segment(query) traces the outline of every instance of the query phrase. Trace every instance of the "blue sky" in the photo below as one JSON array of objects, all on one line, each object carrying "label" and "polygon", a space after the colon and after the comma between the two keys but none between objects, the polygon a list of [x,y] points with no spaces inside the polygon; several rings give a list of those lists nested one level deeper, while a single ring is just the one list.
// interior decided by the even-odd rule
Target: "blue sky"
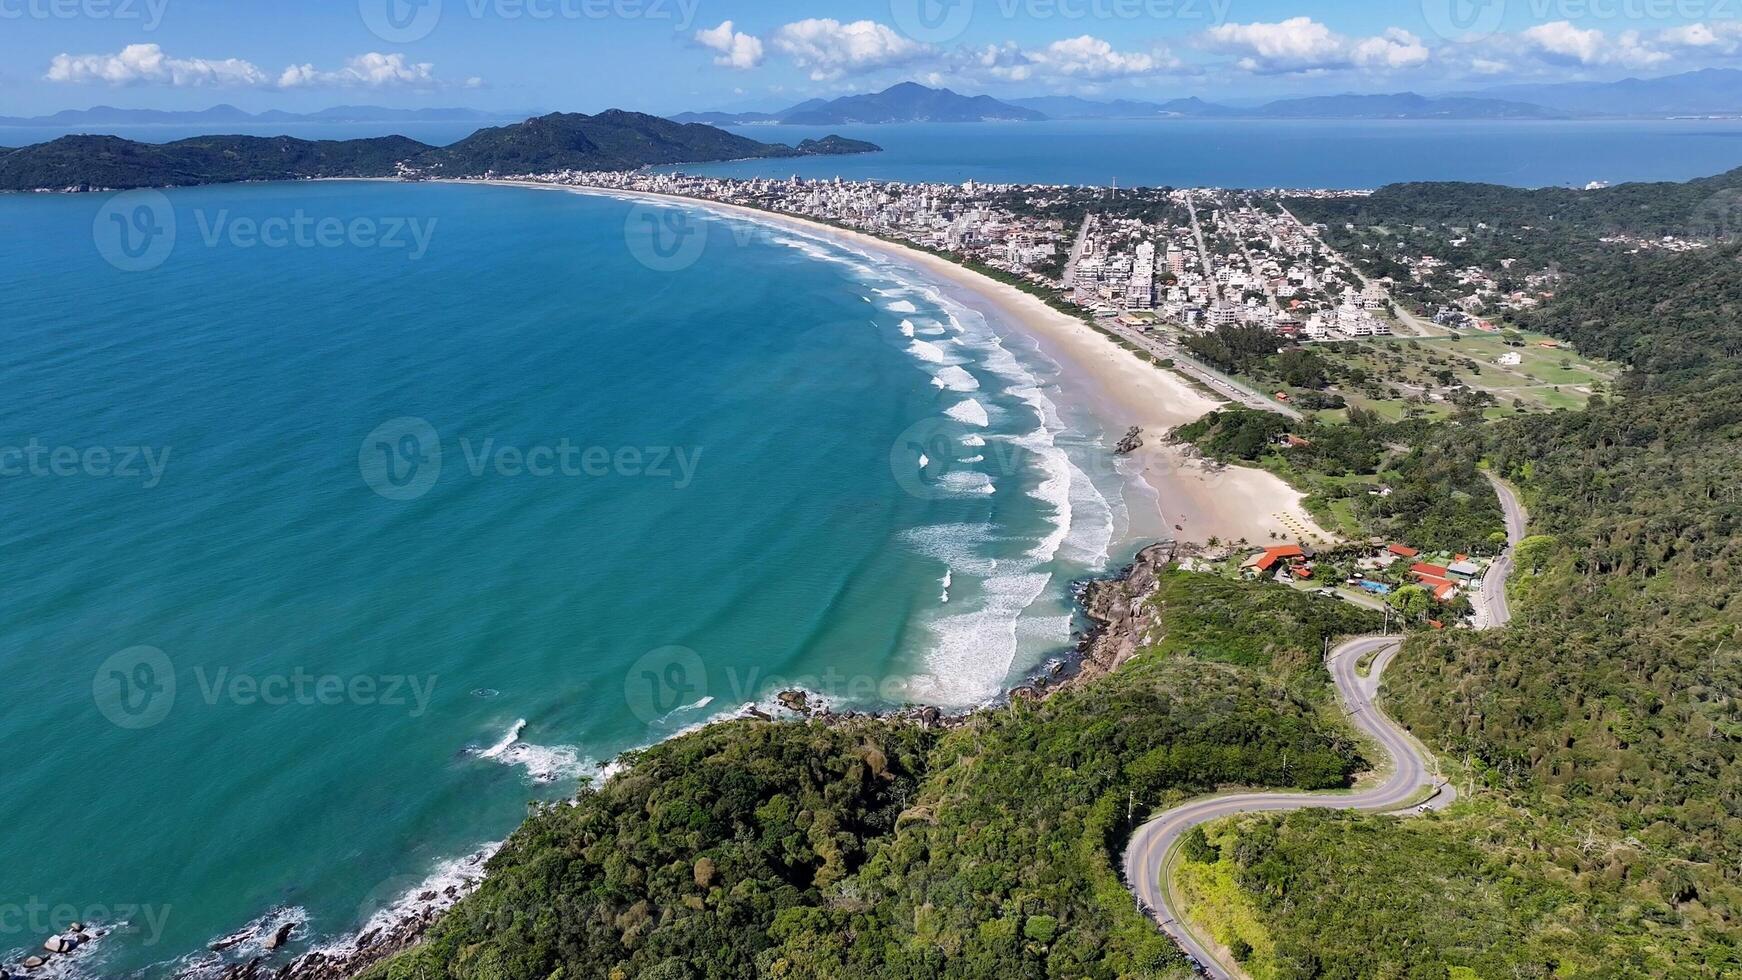
[{"label": "blue sky", "polygon": [[36,114],[100,104],[156,108],[203,108],[223,101],[246,108],[308,110],[340,103],[591,111],[613,106],[657,112],[724,107],[772,107],[914,80],[1008,97],[1057,93],[1161,99],[1189,95],[1242,98],[1356,91],[1454,91],[1522,81],[1608,79],[1742,64],[1742,0],[1407,0],[1309,3],[1291,0],[543,0],[0,0],[0,115]]}]

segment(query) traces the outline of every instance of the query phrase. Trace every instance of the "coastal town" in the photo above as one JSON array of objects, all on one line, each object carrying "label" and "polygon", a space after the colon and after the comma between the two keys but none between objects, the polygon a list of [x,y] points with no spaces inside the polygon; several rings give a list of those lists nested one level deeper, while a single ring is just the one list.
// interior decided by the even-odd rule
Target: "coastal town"
[{"label": "coastal town", "polygon": [[1362,407],[1388,418],[1445,417],[1470,409],[1490,416],[1582,406],[1614,377],[1609,366],[1579,356],[1559,341],[1518,331],[1510,318],[1552,297],[1559,275],[1502,257],[1490,267],[1452,262],[1464,240],[1452,239],[1395,263],[1395,274],[1376,276],[1326,242],[1332,229],[1304,222],[1289,209],[1289,201],[1365,197],[1362,191],[1133,188],[966,182],[957,184],[799,178],[732,178],[642,171],[563,171],[515,176],[514,180],[700,199],[818,221],[929,251],[1018,286],[1187,377],[1219,399],[1297,419]]}]

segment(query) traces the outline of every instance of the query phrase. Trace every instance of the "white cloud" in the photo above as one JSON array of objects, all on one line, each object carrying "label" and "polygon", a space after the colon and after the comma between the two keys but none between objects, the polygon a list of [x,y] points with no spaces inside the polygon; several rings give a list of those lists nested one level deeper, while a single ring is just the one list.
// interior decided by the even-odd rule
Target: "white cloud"
[{"label": "white cloud", "polygon": [[[349,59],[343,67],[326,72],[310,64],[292,65],[274,77],[248,61],[233,58],[223,60],[175,58],[164,53],[158,44],[133,44],[114,54],[56,55],[44,78],[59,83],[104,83],[117,86],[149,84],[176,87],[206,86],[244,88],[356,87],[373,88],[401,87],[434,88],[438,83],[431,63],[409,63],[403,54],[364,53]],[[471,78],[464,84],[471,89],[483,86],[483,79]]]},{"label": "white cloud", "polygon": [[1210,49],[1237,55],[1236,66],[1243,70],[1261,74],[1279,74],[1355,68],[1385,70],[1417,67],[1429,61],[1431,53],[1418,37],[1395,27],[1376,37],[1348,38],[1309,17],[1301,16],[1273,23],[1221,24],[1203,33],[1202,42]]},{"label": "white cloud", "polygon": [[266,73],[247,61],[235,58],[219,60],[174,58],[167,56],[158,44],[131,44],[115,54],[72,55],[63,53],[54,57],[45,78],[50,81],[68,83],[102,82],[112,85],[163,84],[179,87],[204,86],[256,86],[269,82]]},{"label": "white cloud", "polygon": [[750,34],[735,31],[733,21],[727,19],[715,28],[698,30],[694,37],[698,44],[721,53],[713,61],[717,65],[743,70],[751,69],[760,65],[764,57],[764,46],[762,40]]},{"label": "white cloud", "polygon": [[1145,76],[1178,69],[1182,64],[1164,51],[1151,53],[1137,52],[1126,53],[1115,50],[1109,42],[1089,35],[1053,42],[1040,49],[1026,53],[1027,58],[1047,73],[1067,78],[1094,80],[1104,80]]},{"label": "white cloud", "polygon": [[812,18],[784,25],[774,33],[771,43],[800,67],[809,70],[812,80],[832,80],[847,74],[865,72],[909,63],[934,53],[934,49],[905,37],[885,25],[868,20],[845,23],[829,18]]},{"label": "white cloud", "polygon": [[1357,40],[1351,49],[1351,58],[1358,67],[1382,69],[1402,69],[1416,67],[1426,63],[1430,57],[1429,49],[1415,36],[1406,30],[1391,28],[1381,36]]},{"label": "white cloud", "polygon": [[344,67],[333,71],[322,71],[309,64],[288,67],[277,80],[279,88],[317,87],[358,87],[375,88],[398,87],[427,88],[434,87],[436,83],[432,63],[410,63],[402,53],[387,54],[371,52],[350,58]]},{"label": "white cloud", "polygon": [[1698,23],[1664,30],[1659,36],[1659,42],[1668,47],[1694,52],[1725,55],[1733,55],[1742,49],[1742,21],[1716,21],[1710,24]]},{"label": "white cloud", "polygon": [[1120,52],[1105,40],[1089,35],[1057,41],[1036,49],[1024,49],[1014,42],[990,45],[977,50],[961,49],[955,54],[951,68],[956,72],[971,79],[1007,82],[1041,81],[1086,84],[1183,72],[1187,66],[1164,49],[1142,52]]},{"label": "white cloud", "polygon": [[1582,29],[1565,20],[1533,26],[1517,35],[1526,53],[1550,63],[1586,67],[1611,65],[1632,68],[1651,67],[1670,59],[1671,55],[1650,45],[1638,31],[1624,31],[1612,38],[1597,28]]}]

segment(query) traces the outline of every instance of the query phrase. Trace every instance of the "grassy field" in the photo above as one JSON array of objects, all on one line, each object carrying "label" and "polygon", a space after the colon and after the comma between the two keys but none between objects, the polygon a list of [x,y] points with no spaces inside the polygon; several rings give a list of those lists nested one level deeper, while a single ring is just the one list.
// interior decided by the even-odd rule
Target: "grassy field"
[{"label": "grassy field", "polygon": [[[1450,334],[1421,338],[1396,337],[1318,346],[1313,349],[1336,364],[1345,381],[1339,389],[1350,404],[1371,410],[1392,421],[1411,416],[1443,417],[1455,413],[1456,407],[1444,399],[1453,387],[1462,386],[1491,394],[1498,404],[1484,411],[1493,419],[1524,411],[1537,412],[1583,408],[1593,394],[1606,394],[1615,367],[1586,357],[1544,336],[1513,332],[1520,346],[1512,346],[1502,334]],[[1520,358],[1518,365],[1501,364],[1502,357],[1515,352]],[[1340,420],[1341,413],[1325,413],[1326,421]]]}]

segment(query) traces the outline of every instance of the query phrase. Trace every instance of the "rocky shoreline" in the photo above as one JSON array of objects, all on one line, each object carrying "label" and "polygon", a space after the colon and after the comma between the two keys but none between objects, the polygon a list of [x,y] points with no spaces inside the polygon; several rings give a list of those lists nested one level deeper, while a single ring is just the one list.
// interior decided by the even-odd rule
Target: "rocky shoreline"
[{"label": "rocky shoreline", "polygon": [[[1136,655],[1156,621],[1144,601],[1156,592],[1161,572],[1187,548],[1167,540],[1141,549],[1130,565],[1112,577],[1087,581],[1076,591],[1079,604],[1091,623],[1069,653],[1044,665],[1025,683],[984,707],[949,715],[934,707],[911,708],[887,713],[853,711],[835,712],[803,690],[781,691],[774,700],[794,720],[843,723],[876,718],[942,729],[959,728],[980,712],[999,709],[1017,701],[1039,702],[1081,683],[1109,675]],[[346,980],[419,943],[436,921],[484,880],[484,866],[494,851],[481,851],[466,860],[456,880],[415,892],[346,939],[302,953],[280,965],[272,964],[307,924],[270,913],[239,932],[214,941],[209,948],[212,955],[176,973],[175,980]],[[36,970],[0,969],[0,980],[30,980]],[[776,720],[771,713],[752,706],[738,719]],[[222,954],[244,951],[245,958],[227,962]]]},{"label": "rocky shoreline", "polygon": [[[949,715],[934,707],[911,708],[893,712],[832,712],[826,705],[814,704],[810,692],[795,689],[781,692],[775,700],[783,709],[803,718],[827,722],[877,718],[915,723],[925,727],[953,728],[965,723],[981,711],[997,709],[1014,701],[1041,701],[1069,687],[1108,675],[1135,656],[1156,618],[1143,602],[1158,588],[1161,571],[1183,554],[1196,550],[1192,547],[1165,540],[1140,550],[1131,563],[1113,577],[1085,581],[1076,592],[1077,602],[1092,624],[1079,638],[1069,653],[1037,668],[1028,681],[985,706]],[[753,707],[746,715],[772,721],[774,716]]]}]

